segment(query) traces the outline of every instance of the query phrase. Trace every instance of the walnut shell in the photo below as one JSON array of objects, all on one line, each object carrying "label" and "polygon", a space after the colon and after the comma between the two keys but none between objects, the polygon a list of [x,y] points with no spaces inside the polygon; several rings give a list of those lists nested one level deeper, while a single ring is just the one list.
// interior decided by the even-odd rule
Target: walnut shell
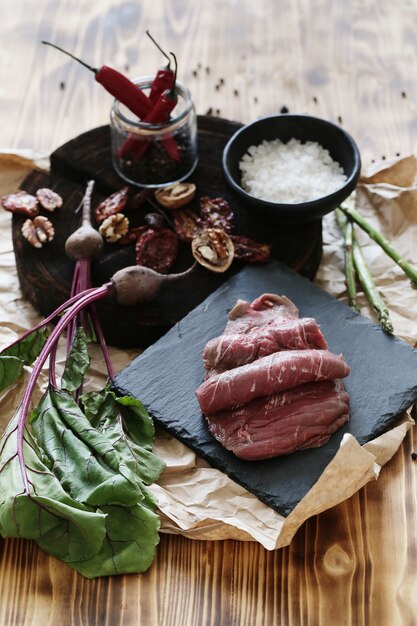
[{"label": "walnut shell", "polygon": [[194,197],[196,190],[196,186],[192,183],[176,183],[172,185],[158,189],[155,193],[155,198],[160,205],[169,209],[177,209],[189,203]]},{"label": "walnut shell", "polygon": [[230,266],[234,257],[234,246],[229,236],[221,229],[206,229],[193,238],[191,245],[192,249],[192,253],[196,261],[201,265],[214,272],[225,272]]}]

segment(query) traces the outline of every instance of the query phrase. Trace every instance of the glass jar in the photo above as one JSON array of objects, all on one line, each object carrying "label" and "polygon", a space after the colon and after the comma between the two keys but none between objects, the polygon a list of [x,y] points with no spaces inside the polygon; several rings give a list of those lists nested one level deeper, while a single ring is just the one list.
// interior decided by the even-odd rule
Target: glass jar
[{"label": "glass jar", "polygon": [[[160,124],[151,124],[139,120],[119,101],[115,100],[111,110],[111,138],[113,165],[118,174],[129,183],[142,187],[156,188],[182,181],[188,177],[196,167],[198,159],[197,144],[197,124],[195,108],[188,89],[177,80],[175,89],[178,101],[168,121]],[[133,81],[147,94],[150,90],[154,77],[139,77]]]}]

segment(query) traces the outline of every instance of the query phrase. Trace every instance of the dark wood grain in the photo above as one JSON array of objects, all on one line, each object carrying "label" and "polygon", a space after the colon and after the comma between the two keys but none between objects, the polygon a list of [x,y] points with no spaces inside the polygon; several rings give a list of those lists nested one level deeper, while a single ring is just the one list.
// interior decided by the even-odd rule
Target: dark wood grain
[{"label": "dark wood grain", "polygon": [[[51,187],[65,199],[63,210],[55,211],[50,217],[56,232],[56,238],[48,245],[39,250],[32,247],[22,238],[21,229],[24,218],[13,216],[13,240],[20,283],[25,297],[44,315],[48,315],[67,298],[70,291],[73,264],[65,255],[65,240],[77,226],[79,216],[75,213],[88,180],[95,179],[97,192],[92,199],[93,210],[104,197],[126,185],[114,172],[111,159],[109,127],[104,126],[88,132],[62,146],[51,155],[51,175],[34,171],[22,183],[21,187],[34,194],[39,187]],[[276,227],[248,211],[232,197],[222,176],[221,157],[224,145],[240,124],[205,116],[198,120],[199,164],[191,179],[197,185],[197,194],[190,207],[198,212],[198,198],[203,196],[216,197],[221,196],[229,201],[234,210],[237,233],[273,244],[272,255],[308,278],[313,278],[320,262],[322,246],[322,224],[320,220],[305,225]],[[97,307],[108,343],[125,347],[146,348],[243,266],[236,261],[229,270],[222,274],[212,273],[199,266],[185,279],[165,288],[152,302],[132,307],[123,307],[112,301],[101,302]],[[92,278],[95,285],[105,284],[118,269],[135,264],[134,246],[106,244],[103,255],[92,263]],[[133,208],[137,189],[129,187],[129,200],[125,212],[133,226],[143,224],[145,214],[155,209],[147,203],[138,208]],[[172,272],[181,271],[192,265],[193,259],[188,244],[180,244],[180,251]]]}]

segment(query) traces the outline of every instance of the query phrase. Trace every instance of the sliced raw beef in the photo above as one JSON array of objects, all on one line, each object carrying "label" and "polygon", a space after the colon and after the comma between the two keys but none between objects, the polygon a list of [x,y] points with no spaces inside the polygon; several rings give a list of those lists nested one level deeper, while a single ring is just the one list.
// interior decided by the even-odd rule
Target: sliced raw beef
[{"label": "sliced raw beef", "polygon": [[258,397],[264,397],[312,381],[332,380],[345,377],[349,374],[349,368],[341,355],[336,355],[327,350],[306,349],[277,352],[250,363],[213,376],[200,385],[196,391],[202,412],[207,415],[234,406],[248,402]]},{"label": "sliced raw beef", "polygon": [[327,349],[327,344],[316,321],[311,318],[304,318],[300,319],[298,309],[287,297],[270,294],[264,294],[250,304],[240,299],[228,314],[229,319],[223,334],[209,341],[204,349],[203,358],[207,373],[206,378],[220,372],[252,362],[261,357],[283,350],[292,350],[310,348]]},{"label": "sliced raw beef", "polygon": [[283,324],[276,323],[269,325],[265,328],[259,327],[251,329],[248,333],[234,334],[226,334],[211,340],[206,344],[203,355],[204,364],[210,376],[217,373],[252,362],[262,357],[278,351],[289,350],[300,350],[308,348],[327,349],[327,344],[316,321],[312,318],[303,318],[289,321]]},{"label": "sliced raw beef", "polygon": [[271,323],[275,323],[278,319],[283,322],[299,318],[299,312],[294,303],[285,296],[279,296],[275,294],[264,294],[251,303],[243,300],[238,300],[236,304],[230,311],[228,315],[229,320],[226,326],[225,333],[247,332],[251,329],[258,326],[264,327]]},{"label": "sliced raw beef", "polygon": [[311,318],[299,318],[299,310],[287,297],[270,294],[264,294],[251,303],[240,299],[230,312],[224,333],[208,342],[205,347],[203,357],[206,372],[205,381],[195,390],[201,409],[205,413],[210,431],[223,446],[244,460],[259,460],[290,453],[296,450],[324,445],[333,433],[349,420],[349,398],[341,380],[349,374],[349,368],[342,356],[331,353],[316,321]]},{"label": "sliced raw beef", "polygon": [[288,454],[296,450],[324,445],[333,433],[347,421],[349,416],[349,397],[340,380],[310,383],[266,397],[258,398],[240,406],[222,411],[207,417],[210,432],[227,449],[233,451],[237,457],[247,460],[260,460]]}]

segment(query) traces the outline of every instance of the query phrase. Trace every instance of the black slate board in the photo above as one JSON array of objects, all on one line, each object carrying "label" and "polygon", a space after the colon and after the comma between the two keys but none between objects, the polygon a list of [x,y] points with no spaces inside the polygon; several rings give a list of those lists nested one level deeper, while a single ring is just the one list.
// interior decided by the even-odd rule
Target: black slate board
[{"label": "black slate board", "polygon": [[[336,300],[309,281],[272,260],[268,265],[247,267],[224,284],[116,377],[115,386],[119,393],[129,393],[141,399],[157,422],[215,467],[223,471],[265,503],[286,517],[311,488],[336,453],[343,435],[350,432],[362,445],[387,430],[401,413],[417,399],[417,351],[401,340],[385,335],[379,327]],[[351,419],[324,447],[294,453],[288,456],[259,462],[242,461],[226,450],[210,435],[200,411],[194,392],[203,379],[202,351],[206,341],[224,331],[227,312],[239,298],[251,300],[266,292],[285,294],[300,308],[300,316],[315,317],[323,330],[331,351],[343,354],[351,369],[350,376],[343,380],[351,399]]]}]

